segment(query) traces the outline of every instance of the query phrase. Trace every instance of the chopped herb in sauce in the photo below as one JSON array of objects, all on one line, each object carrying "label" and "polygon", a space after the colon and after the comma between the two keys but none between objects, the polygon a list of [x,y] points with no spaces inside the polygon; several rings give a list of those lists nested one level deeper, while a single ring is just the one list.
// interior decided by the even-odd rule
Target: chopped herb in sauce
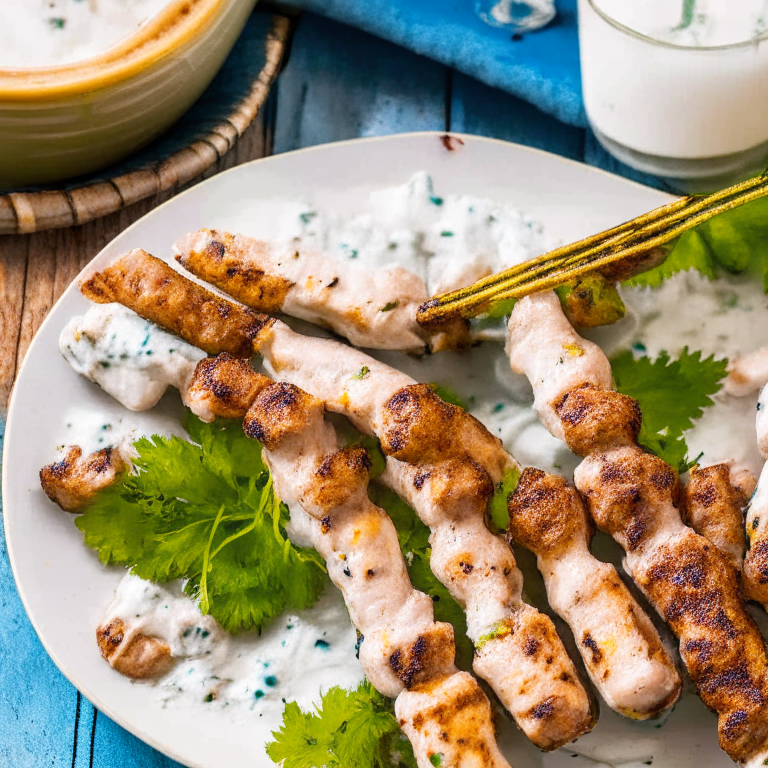
[{"label": "chopped herb in sauce", "polygon": [[509,522],[509,517],[507,507],[508,498],[516,488],[520,474],[517,469],[513,468],[505,471],[502,481],[497,486],[493,497],[490,504],[490,516],[495,525],[503,532],[507,529]]},{"label": "chopped herb in sauce", "polygon": [[487,643],[493,640],[502,638],[512,633],[513,627],[511,626],[512,620],[506,619],[495,624],[489,632],[480,637],[474,647],[478,650],[482,649]]},{"label": "chopped herb in sauce", "polygon": [[369,373],[371,369],[367,366],[363,366],[358,372],[350,377],[353,380],[361,380],[365,378]]},{"label": "chopped herb in sauce", "polygon": [[467,411],[469,407],[469,402],[463,398],[457,393],[449,387],[433,382],[428,385],[435,393],[437,396],[445,402],[455,405]]}]

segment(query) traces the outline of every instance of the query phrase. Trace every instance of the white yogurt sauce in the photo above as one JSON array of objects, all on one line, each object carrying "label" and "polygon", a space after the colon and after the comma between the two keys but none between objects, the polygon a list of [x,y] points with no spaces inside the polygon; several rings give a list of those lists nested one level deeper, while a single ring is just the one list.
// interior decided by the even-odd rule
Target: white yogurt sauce
[{"label": "white yogurt sauce", "polygon": [[89,58],[105,51],[133,33],[166,6],[171,0],[3,0],[2,7],[4,22],[0,27],[0,68],[24,68],[63,65]]},{"label": "white yogurt sauce", "polygon": [[307,709],[322,691],[336,685],[347,688],[355,687],[363,678],[363,672],[355,653],[356,633],[350,622],[340,593],[330,585],[315,606],[298,614],[285,614],[274,621],[259,635],[254,632],[233,636],[223,631],[212,617],[201,615],[196,604],[185,595],[179,582],[162,585],[152,584],[128,573],[122,579],[104,618],[120,617],[134,629],[167,641],[175,661],[174,668],[154,684],[164,705],[208,709],[228,709],[234,718],[281,714],[284,700],[294,700]]},{"label": "white yogurt sauce", "polygon": [[[261,723],[280,724],[284,699],[296,699],[305,709],[329,686],[353,687],[363,676],[354,652],[355,635],[339,593],[331,587],[315,608],[295,616],[278,617],[261,635],[224,636],[212,620],[203,618],[178,585],[154,586],[128,575],[121,584],[111,613],[122,611],[166,639],[179,659],[171,672],[155,684],[156,693],[168,706],[191,707],[196,714],[223,708],[234,717],[261,717]],[[394,261],[438,282],[442,274],[461,275],[466,253],[475,269],[497,269],[540,253],[557,244],[523,213],[484,200],[446,196],[439,206],[429,178],[420,173],[404,185],[373,194],[365,211],[349,219],[303,201],[285,205],[281,234],[327,249],[351,266],[375,268]],[[697,273],[680,273],[655,290],[641,289],[622,290],[629,312],[621,323],[589,333],[610,354],[631,346],[654,357],[663,349],[675,357],[684,346],[718,356],[734,356],[768,344],[768,301],[758,280],[729,276],[711,282]],[[401,353],[378,352],[374,355],[419,380],[449,386],[522,463],[570,476],[580,460],[544,429],[531,408],[532,394],[526,378],[512,373],[501,344],[486,343],[460,354],[443,353],[418,359]],[[717,753],[715,718],[690,693],[680,702],[666,724],[628,722],[603,706],[597,730],[566,748],[544,756],[532,747],[510,722],[501,725],[500,740],[516,768],[584,768],[597,765],[639,767],[651,760],[656,768],[713,765],[711,755]],[[708,463],[733,457],[756,471],[763,465],[755,443],[754,400],[717,395],[714,404],[686,436],[693,456],[702,450]],[[103,431],[98,416],[104,409],[96,406],[91,419],[63,417],[92,442],[131,426],[138,433],[180,431],[167,414],[180,413],[179,396],[172,392],[140,425],[117,422],[142,416],[109,411],[114,427]],[[543,609],[543,588],[532,557],[523,552],[519,557],[526,576],[526,594]],[[620,563],[620,551],[602,535],[595,542],[600,556]],[[451,230],[457,240],[440,235]]]},{"label": "white yogurt sauce", "polygon": [[354,216],[318,209],[310,202],[294,203],[286,207],[283,217],[284,236],[294,238],[309,250],[318,250],[343,260],[349,268],[380,269],[396,265],[409,269],[425,279],[430,295],[464,285],[511,264],[522,262],[549,249],[551,245],[540,224],[518,210],[484,199],[458,195],[439,196],[433,189],[432,181],[427,173],[417,173],[405,184],[371,193],[364,212]]},{"label": "white yogurt sauce", "polygon": [[119,304],[93,305],[84,316],[72,318],[60,334],[60,351],[75,371],[98,384],[128,409],[138,411],[148,409],[155,405],[170,385],[181,389],[191,376],[197,363],[206,356],[204,352],[168,333]]}]

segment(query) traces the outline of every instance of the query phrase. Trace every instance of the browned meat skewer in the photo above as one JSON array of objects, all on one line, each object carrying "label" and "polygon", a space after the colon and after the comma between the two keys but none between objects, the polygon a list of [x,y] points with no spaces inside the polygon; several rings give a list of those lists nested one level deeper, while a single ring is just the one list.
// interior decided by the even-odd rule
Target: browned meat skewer
[{"label": "browned meat skewer", "polygon": [[[475,660],[475,668],[491,685],[528,736],[543,749],[552,749],[573,739],[591,728],[597,714],[549,618],[521,601],[522,579],[509,546],[485,527],[484,516],[488,498],[467,498],[457,521],[445,507],[436,507],[427,492],[405,496],[421,515],[437,512],[441,516],[438,524],[433,518],[433,570],[466,608],[472,640],[484,640]],[[389,481],[396,490],[404,484],[418,490],[426,485],[412,475],[424,475],[427,465],[453,459],[468,470],[474,463],[468,459],[466,446],[472,444],[484,488],[491,487],[486,472],[495,480],[516,463],[482,425],[464,412],[444,403],[427,387],[349,347],[293,334],[284,323],[258,315],[259,329],[254,340],[279,378],[308,375],[305,388],[324,401],[329,409],[348,413],[356,424],[371,432],[371,418],[378,425],[384,449],[394,457]],[[190,307],[201,301],[193,294],[208,295],[204,289],[163,265],[163,282],[149,283],[147,290],[121,291],[120,283],[139,284],[143,274],[160,271],[155,258],[135,250],[129,264],[124,258],[90,280],[109,284],[111,292],[121,303],[194,344],[204,330],[204,318],[184,324],[158,314],[156,307],[163,304],[163,291],[188,297]],[[527,638],[532,637],[540,651],[532,655]],[[398,392],[388,409],[383,407]],[[373,403],[365,400],[375,394]],[[414,418],[423,413],[426,419]]]},{"label": "browned meat skewer", "polygon": [[62,459],[43,467],[40,471],[40,478],[42,487],[48,497],[66,511],[77,512],[84,508],[101,489],[111,485],[127,466],[117,451],[109,447],[84,457],[79,446],[70,446]]},{"label": "browned meat skewer", "polygon": [[[291,384],[276,383],[253,370],[248,362],[225,353],[199,362],[183,398],[201,418],[244,418],[245,432],[261,441],[278,497],[290,505],[293,519],[306,518],[301,525],[325,560],[332,580],[342,591],[352,619],[361,634],[360,660],[370,682],[382,693],[396,700],[396,712],[400,725],[411,740],[419,767],[433,766],[437,755],[445,767],[509,768],[496,743],[490,702],[472,676],[456,669],[453,630],[449,624],[434,622],[432,598],[412,588],[401,553],[396,530],[385,512],[368,500],[367,488],[371,464],[365,449],[357,447],[340,448],[334,428],[324,418],[324,404]],[[97,641],[103,657],[120,673],[136,679],[156,677],[167,671],[173,661],[169,645],[162,638],[149,636],[131,624],[131,617],[113,616],[97,629]],[[85,504],[108,484],[90,472],[79,480]]]},{"label": "browned meat skewer", "polygon": [[546,426],[576,453],[586,457],[576,471],[575,481],[598,528],[611,535],[626,551],[625,568],[678,637],[681,655],[704,703],[718,714],[720,745],[733,760],[754,764],[768,757],[768,661],[762,637],[744,605],[737,574],[727,554],[683,524],[677,505],[678,479],[675,470],[660,459],[642,450],[635,442],[643,419],[637,402],[612,390],[611,367],[599,347],[579,337],[565,318],[555,295],[548,292],[520,299],[510,318],[508,348],[513,369],[527,375],[534,388],[535,406]]},{"label": "browned meat skewer", "polygon": [[744,511],[756,486],[756,480],[749,470],[738,470],[728,463],[712,465],[691,469],[689,483],[681,489],[680,506],[683,521],[697,532],[718,546],[731,560],[737,571],[741,570],[745,550]]},{"label": "browned meat skewer", "polygon": [[454,319],[436,329],[424,329],[416,321],[416,310],[428,297],[426,285],[419,276],[401,267],[374,270],[350,269],[340,270],[338,261],[321,253],[307,252],[291,243],[271,243],[240,235],[213,230],[201,230],[187,235],[176,242],[177,260],[195,275],[213,284],[247,306],[264,313],[274,313],[279,311],[332,329],[358,346],[416,352],[462,347],[470,343],[468,322]]}]

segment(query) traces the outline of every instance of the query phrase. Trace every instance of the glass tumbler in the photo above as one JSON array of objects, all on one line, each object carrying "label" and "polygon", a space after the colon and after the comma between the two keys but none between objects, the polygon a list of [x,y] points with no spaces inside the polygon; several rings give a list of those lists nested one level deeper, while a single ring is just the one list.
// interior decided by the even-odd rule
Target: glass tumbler
[{"label": "glass tumbler", "polygon": [[[670,43],[633,30],[616,20],[606,10],[607,0],[579,0],[579,33],[584,103],[588,119],[598,140],[611,154],[634,168],[665,178],[682,191],[697,192],[720,188],[763,170],[768,162],[768,32],[733,44],[701,47]],[[738,2],[733,2],[733,13],[738,13]]]}]

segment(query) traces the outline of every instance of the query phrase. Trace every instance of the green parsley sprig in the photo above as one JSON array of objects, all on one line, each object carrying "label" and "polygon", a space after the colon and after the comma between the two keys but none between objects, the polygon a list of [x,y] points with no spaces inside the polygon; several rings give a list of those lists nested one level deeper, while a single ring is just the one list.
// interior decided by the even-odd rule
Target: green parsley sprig
[{"label": "green parsley sprig", "polygon": [[267,744],[267,754],[276,763],[283,761],[283,768],[308,768],[313,765],[327,768],[417,768],[411,745],[400,729],[394,714],[392,701],[379,694],[366,680],[354,690],[350,691],[335,687],[326,692],[314,711],[305,712],[294,702],[286,702],[281,730],[273,732],[274,741]]},{"label": "green parsley sprig", "polygon": [[508,501],[509,497],[517,486],[520,476],[520,472],[516,468],[512,468],[505,471],[502,481],[496,485],[495,491],[490,503],[489,514],[492,521],[497,528],[503,532],[507,530],[509,524]]},{"label": "green parsley sprig", "polygon": [[668,258],[659,266],[626,281],[624,285],[657,287],[666,279],[679,272],[694,269],[712,280],[722,272],[755,274],[762,279],[764,289],[768,294],[768,198],[761,198],[721,214],[683,234],[677,242]]},{"label": "green parsley sprig", "polygon": [[713,355],[703,359],[701,351],[689,352],[687,346],[675,361],[664,351],[654,360],[648,357],[636,357],[628,349],[610,360],[617,390],[636,399],[639,403],[643,414],[643,422],[638,443],[663,459],[683,473],[695,463],[696,459],[690,460],[684,434],[713,402],[711,396],[719,390],[726,373],[727,359],[716,360]]},{"label": "green parsley sprig", "polygon": [[472,643],[466,635],[467,628],[465,611],[459,606],[442,583],[435,577],[430,568],[431,547],[429,543],[430,529],[418,518],[413,510],[392,491],[378,484],[372,484],[369,488],[369,494],[373,502],[384,509],[392,520],[397,530],[401,550],[404,556],[411,581],[415,588],[431,596],[434,602],[435,620],[451,623],[454,627],[457,666],[466,670],[470,670],[474,651]]},{"label": "green parsley sprig", "polygon": [[139,456],[134,460],[135,474],[127,474],[116,485],[104,490],[75,522],[89,546],[97,550],[102,563],[129,566],[139,577],[158,582],[184,578],[187,593],[198,599],[201,613],[209,613],[229,632],[259,628],[286,610],[300,610],[314,605],[328,581],[321,557],[314,551],[293,546],[284,533],[289,511],[275,496],[269,472],[262,460],[260,443],[245,437],[239,422],[205,424],[189,414],[185,425],[194,443],[175,437],[141,438],[133,444]]}]

